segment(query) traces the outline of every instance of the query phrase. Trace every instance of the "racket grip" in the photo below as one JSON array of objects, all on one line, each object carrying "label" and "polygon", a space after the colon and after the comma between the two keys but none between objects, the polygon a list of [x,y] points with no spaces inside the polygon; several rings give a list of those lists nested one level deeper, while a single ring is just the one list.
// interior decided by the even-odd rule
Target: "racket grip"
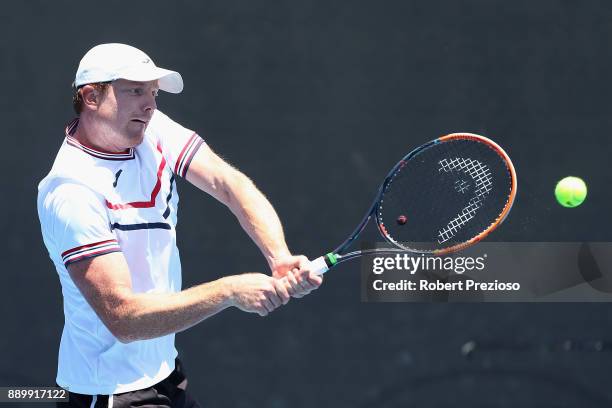
[{"label": "racket grip", "polygon": [[329,269],[325,260],[324,256],[321,256],[311,261],[311,265],[312,271],[313,272],[318,275],[321,275],[328,271]]},{"label": "racket grip", "polygon": [[[317,275],[321,275],[328,271],[330,269],[327,265],[323,256],[320,257],[315,259],[311,261],[311,271]],[[288,279],[285,275],[281,280],[284,284],[286,284]]]}]

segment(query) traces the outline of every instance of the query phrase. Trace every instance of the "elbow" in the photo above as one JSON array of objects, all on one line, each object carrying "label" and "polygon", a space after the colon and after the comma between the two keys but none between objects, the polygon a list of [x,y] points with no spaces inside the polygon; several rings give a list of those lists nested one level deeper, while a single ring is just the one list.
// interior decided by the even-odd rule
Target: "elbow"
[{"label": "elbow", "polygon": [[130,337],[122,336],[124,337],[119,337],[115,336],[120,343],[124,344],[128,344],[132,342],[137,340],[137,339]]},{"label": "elbow", "polygon": [[113,330],[111,330],[111,334],[121,343],[123,344],[127,344],[137,340],[138,339],[133,336],[133,334],[125,330],[119,330],[116,328]]},{"label": "elbow", "polygon": [[123,303],[113,305],[113,307],[108,307],[101,317],[103,316],[102,321],[111,334],[120,342],[124,344],[130,343],[134,341],[139,340],[134,322],[135,318],[134,314],[128,302],[121,302]]},{"label": "elbow", "polygon": [[135,333],[129,328],[130,326],[127,318],[120,318],[105,322],[105,326],[109,331],[120,343],[127,344],[137,340]]}]

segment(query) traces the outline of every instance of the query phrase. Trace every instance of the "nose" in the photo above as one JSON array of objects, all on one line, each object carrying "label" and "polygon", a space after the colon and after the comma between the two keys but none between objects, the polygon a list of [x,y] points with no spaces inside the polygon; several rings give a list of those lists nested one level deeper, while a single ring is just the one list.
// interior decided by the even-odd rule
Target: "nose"
[{"label": "nose", "polygon": [[156,110],[157,106],[156,104],[156,100],[155,96],[151,94],[146,99],[146,101],[144,107],[144,111],[146,112],[150,112]]}]

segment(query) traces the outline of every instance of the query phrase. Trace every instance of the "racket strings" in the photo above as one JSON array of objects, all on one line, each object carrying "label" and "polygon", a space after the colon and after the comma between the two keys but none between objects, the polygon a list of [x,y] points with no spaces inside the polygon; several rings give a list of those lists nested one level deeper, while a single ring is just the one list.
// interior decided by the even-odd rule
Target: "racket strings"
[{"label": "racket strings", "polygon": [[[438,243],[441,244],[451,239],[457,231],[470,221],[475,215],[477,211],[484,203],[492,188],[492,178],[490,170],[488,166],[479,161],[468,158],[457,157],[450,160],[445,158],[439,161],[439,170],[448,173],[459,171],[464,172],[470,176],[475,184],[474,192],[475,196],[470,199],[467,206],[464,207],[460,213],[438,232]],[[469,189],[469,184],[466,180],[459,179],[454,182],[455,190],[464,193]]]},{"label": "racket strings", "polygon": [[431,252],[466,242],[483,233],[500,218],[509,201],[512,188],[512,175],[504,158],[494,149],[486,143],[469,139],[453,139],[431,145],[412,156],[401,161],[386,180],[378,210],[377,219],[381,230],[389,240],[404,249]]}]

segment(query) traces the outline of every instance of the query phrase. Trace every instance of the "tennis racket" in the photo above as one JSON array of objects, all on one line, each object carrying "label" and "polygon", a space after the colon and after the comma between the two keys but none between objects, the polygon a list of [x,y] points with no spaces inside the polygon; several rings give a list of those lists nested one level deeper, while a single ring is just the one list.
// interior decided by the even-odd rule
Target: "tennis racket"
[{"label": "tennis racket", "polygon": [[[481,240],[501,224],[508,214],[515,199],[517,188],[516,173],[510,158],[500,146],[486,137],[469,133],[453,133],[428,142],[410,152],[393,167],[384,180],[369,210],[350,236],[334,250],[312,261],[313,272],[322,274],[340,263],[363,255],[406,252],[441,255],[461,250]],[[349,247],[359,236],[371,218],[375,219],[380,235],[394,248],[378,248],[348,252]]]}]

